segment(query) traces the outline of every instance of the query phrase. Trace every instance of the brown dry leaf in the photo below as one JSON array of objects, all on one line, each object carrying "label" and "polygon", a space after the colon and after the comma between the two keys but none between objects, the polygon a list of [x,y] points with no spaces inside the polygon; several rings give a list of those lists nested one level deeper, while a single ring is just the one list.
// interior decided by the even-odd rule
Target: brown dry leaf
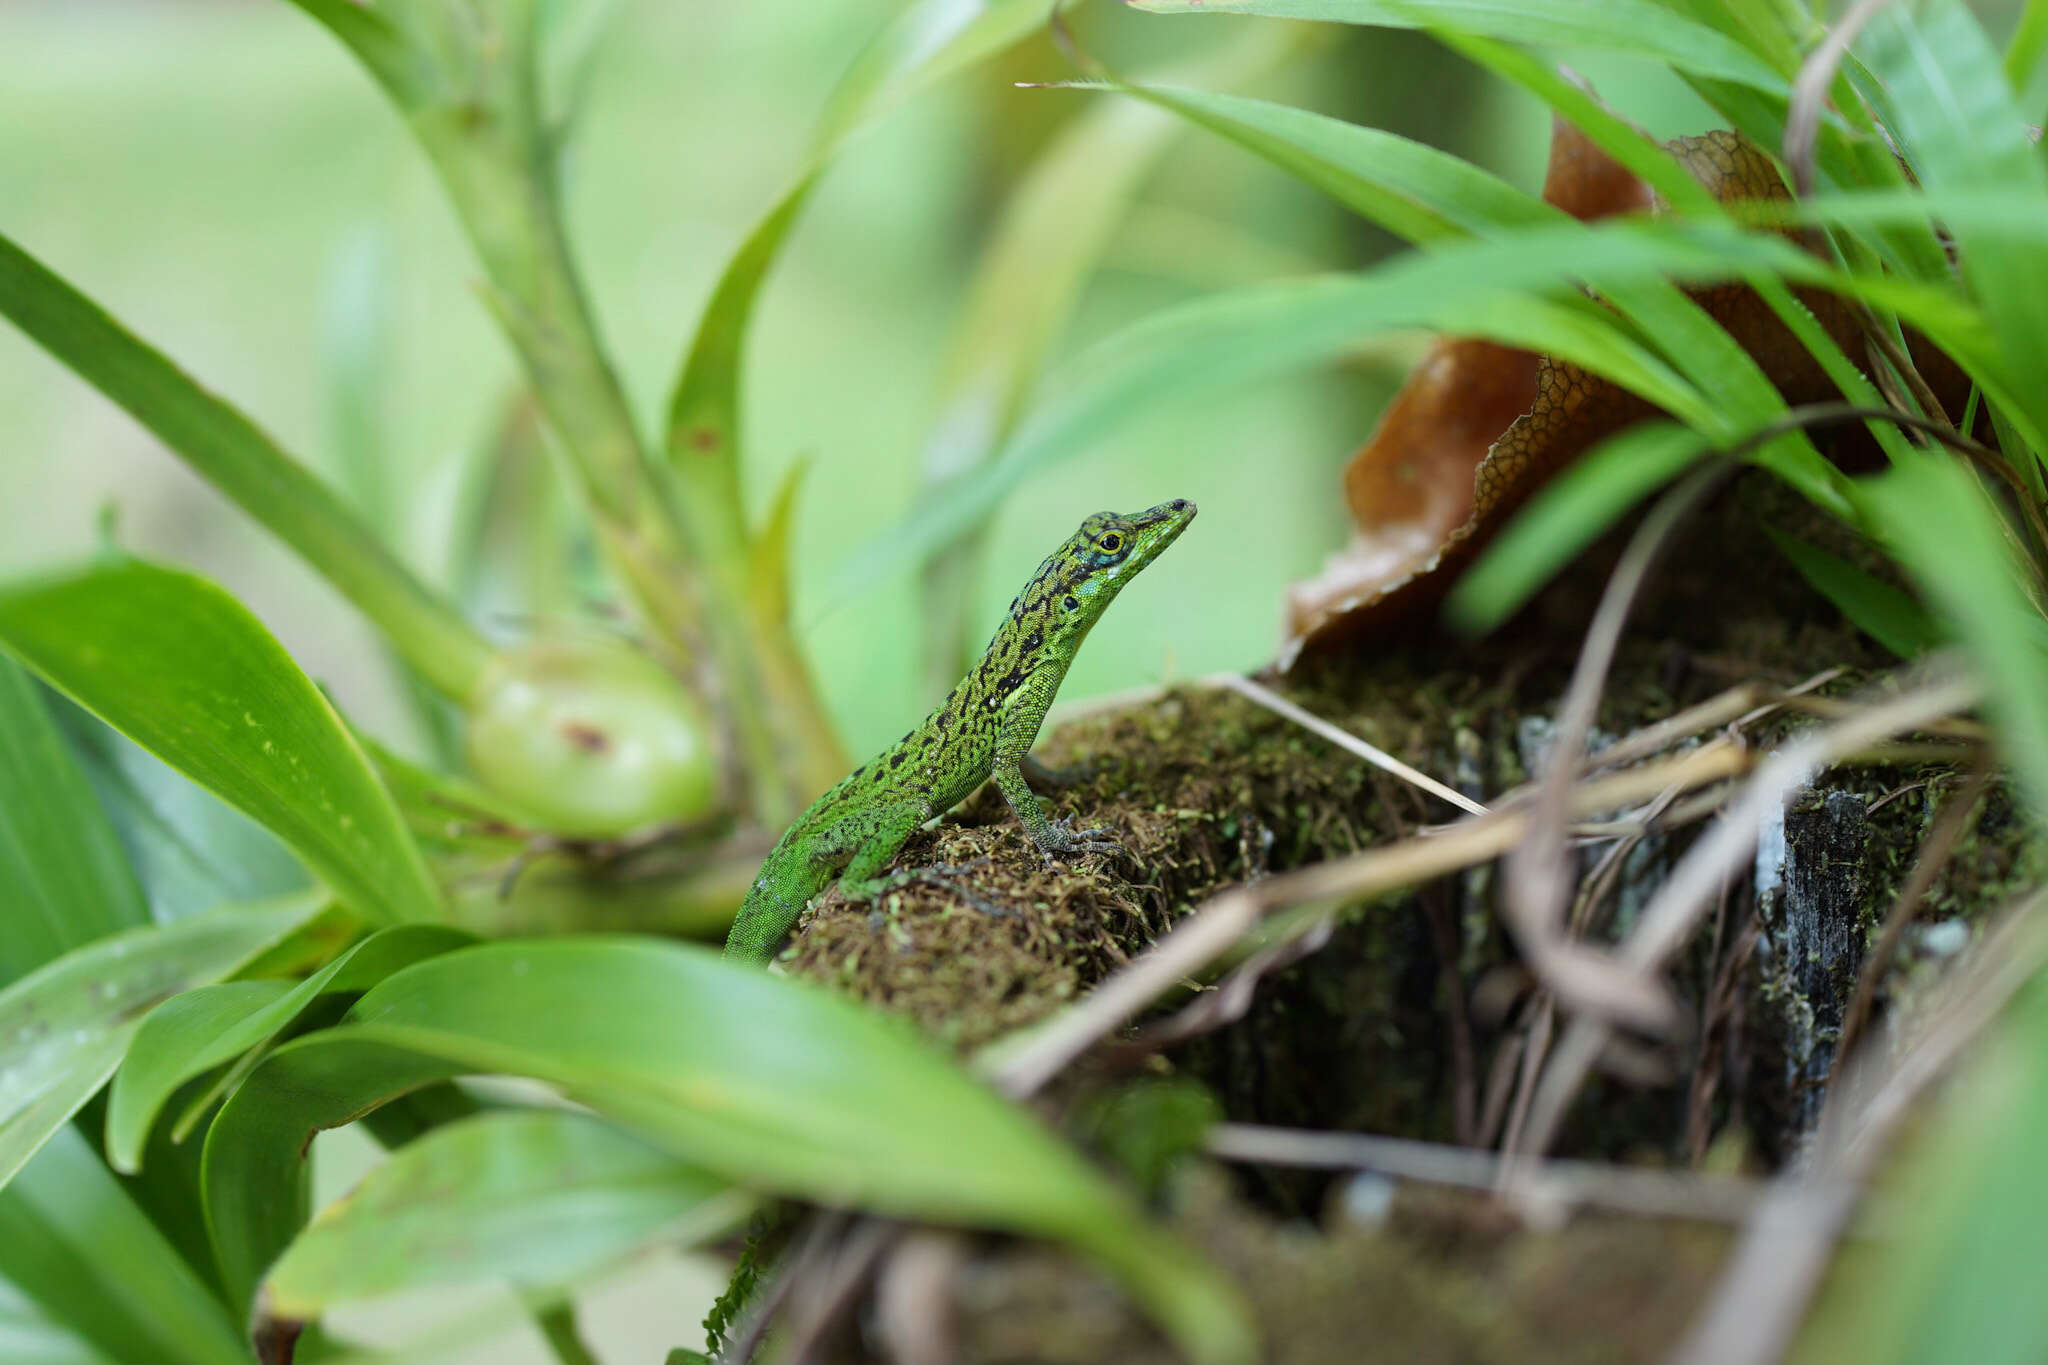
[{"label": "brown dry leaf", "polygon": [[[1600,440],[1654,413],[1654,407],[1617,386],[1570,364],[1472,340],[1442,339],[1426,356],[1345,472],[1345,488],[1358,531],[1319,575],[1290,588],[1280,667],[1289,668],[1304,650],[1330,648],[1435,604],[1459,565],[1554,473]],[[1721,285],[1688,292],[1757,359],[1791,403],[1818,401],[1835,393],[1817,364],[1755,293],[1742,285]],[[1544,198],[1583,219],[1655,207],[1647,186],[1609,159],[1569,124],[1554,123]],[[1786,197],[1785,187],[1771,159],[1739,135],[1724,131],[1673,141],[1667,148],[1719,199]],[[1801,291],[1801,299],[1845,348],[1853,345],[1857,327],[1847,308],[1831,296]]]}]

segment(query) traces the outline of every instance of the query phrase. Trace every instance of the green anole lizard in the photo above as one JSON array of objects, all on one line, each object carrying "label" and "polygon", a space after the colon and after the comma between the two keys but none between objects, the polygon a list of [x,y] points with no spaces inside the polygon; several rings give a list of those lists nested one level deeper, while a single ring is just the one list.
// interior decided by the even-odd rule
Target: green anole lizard
[{"label": "green anole lizard", "polygon": [[884,869],[920,825],[954,806],[991,776],[1025,831],[1045,857],[1091,851],[1121,852],[1108,829],[1072,831],[1070,817],[1054,823],[1024,778],[1030,749],[1081,642],[1121,589],[1181,534],[1197,512],[1193,503],[1177,499],[1132,516],[1092,515],[1040,568],[1013,603],[980,662],[918,727],[821,796],[776,843],[745,898],[724,948],[726,958],[766,963],[809,901],[837,879],[850,897],[868,898],[915,880],[944,880],[935,869],[912,869],[884,876]]}]

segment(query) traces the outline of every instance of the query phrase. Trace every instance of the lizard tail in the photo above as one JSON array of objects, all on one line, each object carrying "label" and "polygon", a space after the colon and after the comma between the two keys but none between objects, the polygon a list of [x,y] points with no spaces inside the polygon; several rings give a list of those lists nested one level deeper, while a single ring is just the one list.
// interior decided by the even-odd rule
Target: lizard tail
[{"label": "lizard tail", "polygon": [[781,894],[763,878],[749,889],[726,940],[723,956],[726,960],[764,965],[772,960],[783,939],[801,915],[807,897],[790,898]]}]

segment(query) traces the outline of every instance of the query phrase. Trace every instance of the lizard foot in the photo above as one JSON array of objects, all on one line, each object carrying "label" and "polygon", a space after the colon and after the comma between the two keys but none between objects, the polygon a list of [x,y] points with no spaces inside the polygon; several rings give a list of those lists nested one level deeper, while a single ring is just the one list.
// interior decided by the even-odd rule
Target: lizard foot
[{"label": "lizard foot", "polygon": [[1048,864],[1055,864],[1061,855],[1068,856],[1090,852],[1107,854],[1133,866],[1136,860],[1116,837],[1117,831],[1109,826],[1077,831],[1071,829],[1073,818],[1070,814],[1049,823],[1045,837],[1038,842],[1039,849]]},{"label": "lizard foot", "polygon": [[974,870],[992,862],[990,857],[980,857],[961,864],[943,864],[897,870],[867,885],[848,891],[855,899],[874,900],[887,891],[918,882],[948,892],[969,906],[991,917],[1002,918],[1012,915],[1011,909],[980,894],[971,884],[970,875]]}]

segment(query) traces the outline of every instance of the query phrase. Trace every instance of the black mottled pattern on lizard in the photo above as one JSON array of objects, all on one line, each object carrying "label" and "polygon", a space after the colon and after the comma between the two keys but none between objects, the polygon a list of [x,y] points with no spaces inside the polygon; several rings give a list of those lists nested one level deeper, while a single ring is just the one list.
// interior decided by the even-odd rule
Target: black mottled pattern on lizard
[{"label": "black mottled pattern on lizard", "polygon": [[885,876],[884,870],[918,826],[956,805],[991,776],[1034,844],[1047,856],[1118,849],[1105,830],[1072,831],[1070,820],[1052,821],[1024,778],[1029,751],[1080,644],[1120,590],[1176,538],[1197,513],[1193,503],[1177,499],[1129,517],[1103,512],[1090,517],[1040,568],[1013,603],[981,660],[921,724],[826,792],[793,824],[773,849],[743,902],[724,949],[728,959],[767,962],[811,898],[839,879],[849,896],[868,897],[931,873],[914,869]]}]

